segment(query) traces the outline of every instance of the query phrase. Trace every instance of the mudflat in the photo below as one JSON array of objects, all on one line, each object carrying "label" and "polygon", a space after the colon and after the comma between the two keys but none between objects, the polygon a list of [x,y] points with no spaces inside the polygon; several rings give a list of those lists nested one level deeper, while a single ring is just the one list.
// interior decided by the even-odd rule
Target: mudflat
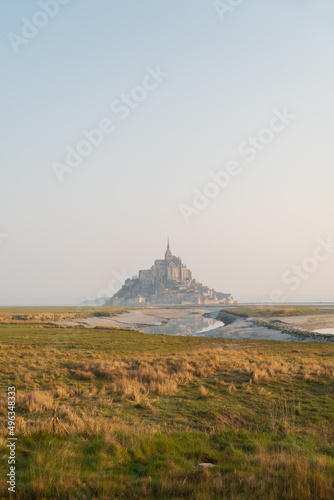
[{"label": "mudflat", "polygon": [[[111,327],[128,328],[141,329],[142,327],[159,326],[166,324],[173,319],[184,319],[197,317],[201,318],[204,314],[212,312],[212,309],[206,308],[188,308],[166,307],[153,307],[151,308],[132,309],[114,317],[96,317],[78,318],[71,320],[64,320],[60,321],[61,324],[74,325],[82,325],[93,328],[96,327]],[[217,309],[217,314],[219,310]]]}]

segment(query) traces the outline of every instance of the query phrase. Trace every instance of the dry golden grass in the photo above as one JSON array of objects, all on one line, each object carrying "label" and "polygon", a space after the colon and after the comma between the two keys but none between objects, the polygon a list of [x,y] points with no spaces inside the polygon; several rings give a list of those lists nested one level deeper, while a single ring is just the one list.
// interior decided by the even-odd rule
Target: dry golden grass
[{"label": "dry golden grass", "polygon": [[38,312],[36,312],[36,308],[29,307],[25,308],[8,308],[0,307],[0,323],[9,324],[28,324],[49,323],[56,324],[60,321],[72,320],[96,316],[104,316],[109,317],[121,314],[127,310],[127,308],[113,307],[75,307],[63,308],[59,307],[51,308],[39,308]]},{"label": "dry golden grass", "polygon": [[[2,387],[12,384],[17,386],[17,420],[19,467],[24,473],[17,499],[90,498],[97,500],[115,498],[191,498],[202,500],[213,498],[232,499],[256,498],[298,500],[329,499],[334,485],[334,441],[333,412],[334,346],[284,344],[264,342],[229,342],[213,339],[189,339],[146,336],[134,332],[86,331],[78,341],[72,329],[66,337],[56,329],[42,342],[41,337],[49,329],[31,330],[19,327],[15,336],[2,343],[0,354]],[[6,435],[5,418],[1,418],[0,431],[1,454],[6,455]],[[196,465],[201,462],[211,462],[217,466],[211,470],[197,470]],[[54,408],[59,421],[53,428],[51,420]],[[0,415],[6,416],[6,405],[0,402]],[[0,479],[0,499],[7,486]]]},{"label": "dry golden grass", "polygon": [[22,409],[26,410],[30,413],[40,413],[46,410],[52,409],[54,405],[54,400],[52,394],[46,391],[38,391],[36,390],[29,393],[23,394],[19,392],[16,398],[16,402]]},{"label": "dry golden grass", "polygon": [[198,393],[198,397],[202,399],[207,397],[209,394],[209,392],[207,388],[205,388],[202,384],[199,388]]},{"label": "dry golden grass", "polygon": [[[334,359],[316,356],[307,358],[297,352],[288,358],[281,354],[268,352],[268,349],[259,350],[252,347],[242,350],[227,346],[225,348],[217,348],[173,354],[149,354],[137,356],[119,356],[107,359],[95,355],[93,360],[78,361],[84,355],[73,352],[62,366],[46,373],[43,367],[57,362],[57,358],[52,358],[52,350],[45,348],[43,360],[23,359],[16,361],[16,378],[21,387],[33,388],[33,390],[19,391],[17,397],[17,404],[23,413],[21,425],[28,419],[30,414],[36,415],[34,422],[28,422],[29,433],[37,429],[41,429],[52,409],[58,408],[70,433],[85,432],[92,433],[92,428],[105,430],[104,417],[97,414],[90,418],[90,408],[79,410],[80,402],[92,400],[92,406],[110,407],[115,402],[127,401],[143,405],[148,397],[167,396],[174,396],[184,387],[198,386],[198,398],[203,399],[207,397],[209,392],[202,382],[209,379],[215,386],[225,388],[230,395],[240,391],[251,395],[258,386],[257,394],[270,397],[272,392],[266,387],[272,383],[293,378],[309,382],[334,379]],[[18,348],[5,348],[4,354],[11,360],[17,359]],[[5,414],[6,409],[3,403],[0,407],[0,414]],[[32,374],[37,370],[41,374],[37,380]]]}]

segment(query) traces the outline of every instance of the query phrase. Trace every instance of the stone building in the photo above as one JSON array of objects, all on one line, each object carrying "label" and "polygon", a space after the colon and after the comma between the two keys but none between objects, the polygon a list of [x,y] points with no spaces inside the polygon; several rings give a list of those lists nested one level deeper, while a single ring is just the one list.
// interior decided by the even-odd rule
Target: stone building
[{"label": "stone building", "polygon": [[153,266],[148,270],[139,270],[139,280],[142,291],[146,291],[155,286],[170,281],[174,281],[180,283],[186,283],[192,281],[192,275],[191,273],[182,262],[180,258],[173,255],[170,249],[169,238],[168,240],[167,249],[165,253],[165,258],[162,260],[156,260]]},{"label": "stone building", "polygon": [[231,294],[221,293],[207,287],[193,279],[191,271],[183,264],[180,258],[173,255],[170,249],[169,238],[164,259],[155,260],[154,264],[149,270],[140,270],[138,276],[131,279],[127,279],[121,289],[110,299],[106,303],[106,305],[193,305],[206,305],[233,304],[234,300]]}]

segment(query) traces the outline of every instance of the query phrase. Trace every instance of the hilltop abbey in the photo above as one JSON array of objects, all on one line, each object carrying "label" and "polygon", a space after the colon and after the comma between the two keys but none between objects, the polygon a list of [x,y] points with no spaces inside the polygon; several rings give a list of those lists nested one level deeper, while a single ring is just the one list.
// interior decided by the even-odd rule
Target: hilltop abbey
[{"label": "hilltop abbey", "polygon": [[230,304],[234,303],[233,297],[229,294],[217,292],[203,285],[192,278],[192,274],[182,262],[180,258],[173,255],[170,249],[169,238],[164,259],[156,260],[153,266],[147,270],[140,270],[139,275],[131,279],[127,279],[121,289],[110,299],[106,303],[106,305],[115,305],[119,306],[128,305],[198,305],[209,305]]},{"label": "hilltop abbey", "polygon": [[181,259],[172,255],[168,239],[167,249],[165,253],[165,260],[156,260],[154,265],[148,270],[143,270],[139,271],[139,281],[143,291],[148,291],[156,283],[172,281],[184,283],[191,281],[192,275],[190,271],[182,263]]}]

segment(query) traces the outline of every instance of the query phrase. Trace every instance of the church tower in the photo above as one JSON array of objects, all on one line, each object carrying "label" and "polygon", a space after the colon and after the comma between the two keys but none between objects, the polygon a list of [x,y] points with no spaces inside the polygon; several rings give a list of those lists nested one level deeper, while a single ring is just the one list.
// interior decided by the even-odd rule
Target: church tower
[{"label": "church tower", "polygon": [[171,251],[170,249],[169,238],[168,236],[167,249],[165,255],[165,259],[166,261],[170,261],[171,260],[173,256]]}]

